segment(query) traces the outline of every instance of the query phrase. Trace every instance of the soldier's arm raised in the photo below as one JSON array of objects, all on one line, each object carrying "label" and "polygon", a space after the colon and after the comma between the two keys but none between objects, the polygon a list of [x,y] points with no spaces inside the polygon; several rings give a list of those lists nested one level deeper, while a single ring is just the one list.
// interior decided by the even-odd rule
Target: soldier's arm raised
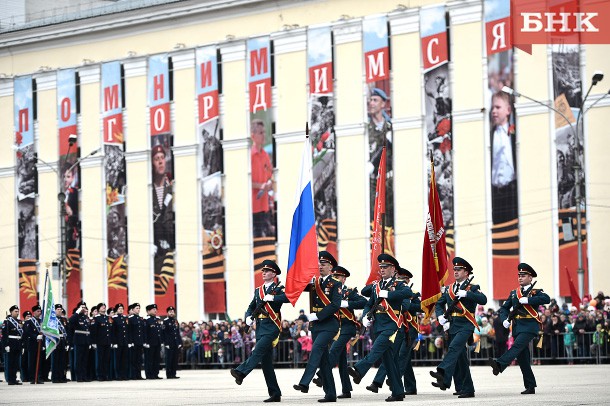
[{"label": "soldier's arm raised", "polygon": [[483,305],[487,304],[487,299],[486,295],[481,292],[480,289],[479,285],[471,285],[471,287],[469,291],[467,291],[467,295],[466,297],[474,301],[478,304]]}]

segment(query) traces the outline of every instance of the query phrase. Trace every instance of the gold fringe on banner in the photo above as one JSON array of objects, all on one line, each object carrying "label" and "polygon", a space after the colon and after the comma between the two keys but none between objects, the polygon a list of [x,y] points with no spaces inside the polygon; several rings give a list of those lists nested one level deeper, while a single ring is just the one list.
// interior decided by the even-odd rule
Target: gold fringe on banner
[{"label": "gold fringe on banner", "polygon": [[543,348],[542,347],[543,341],[543,337],[544,337],[542,333],[540,336],[540,338],[536,347],[539,349]]},{"label": "gold fringe on banner", "polygon": [[480,351],[481,343],[480,338],[477,342],[474,352],[477,353],[481,352]]},{"label": "gold fringe on banner", "polygon": [[419,340],[418,340],[414,348],[413,347],[413,351],[417,351],[419,350],[421,341]]}]

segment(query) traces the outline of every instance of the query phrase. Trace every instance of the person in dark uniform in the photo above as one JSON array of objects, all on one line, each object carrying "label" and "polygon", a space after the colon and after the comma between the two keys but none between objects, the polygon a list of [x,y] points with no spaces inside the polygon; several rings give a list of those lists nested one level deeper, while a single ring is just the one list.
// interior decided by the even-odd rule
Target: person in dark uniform
[{"label": "person in dark uniform", "polygon": [[19,307],[14,305],[9,308],[9,313],[2,327],[2,346],[5,352],[4,357],[4,368],[6,372],[5,374],[8,385],[21,385],[22,383],[16,378],[19,367],[19,360],[21,355],[22,347],[23,330],[20,325],[18,320],[19,314]]},{"label": "person in dark uniform", "polygon": [[55,349],[51,355],[52,383],[63,383],[67,382],[66,377],[67,351],[66,349],[67,345],[67,321],[65,317],[63,317],[63,307],[60,303],[55,305],[55,310],[58,323],[59,337],[56,343]]},{"label": "person in dark uniform", "polygon": [[536,382],[530,363],[531,357],[529,347],[529,343],[537,337],[541,328],[541,321],[537,311],[538,306],[550,303],[550,297],[540,289],[532,289],[532,282],[537,273],[531,266],[521,262],[518,266],[518,280],[520,287],[511,291],[509,297],[503,304],[499,310],[499,318],[503,320],[504,327],[508,329],[511,323],[508,319],[511,307],[515,314],[512,320],[512,330],[514,342],[511,348],[496,360],[490,358],[489,362],[493,370],[494,375],[501,373],[516,359],[523,375],[525,390],[520,394],[535,394]]},{"label": "person in dark uniform", "polygon": [[165,357],[166,375],[167,379],[179,379],[176,375],[179,351],[182,347],[182,340],[180,335],[178,322],[175,318],[176,314],[174,306],[170,306],[166,309],[168,317],[163,322],[163,343],[165,346]]},{"label": "person in dark uniform", "polygon": [[79,302],[76,310],[72,316],[70,317],[68,325],[71,332],[71,341],[70,346],[74,348],[74,367],[72,371],[75,373],[71,380],[79,382],[90,382],[87,376],[87,368],[90,343],[90,323],[87,315],[88,311],[87,306],[85,302]]},{"label": "person in dark uniform", "polygon": [[114,351],[114,355],[115,375],[117,380],[129,380],[129,353],[128,318],[124,314],[124,305],[119,302],[114,309],[116,314],[112,316],[112,339]]},{"label": "person in dark uniform", "polygon": [[[28,354],[27,349],[27,343],[25,339],[26,338],[22,338],[21,343],[22,348],[21,349],[20,365],[21,371],[21,382],[27,382],[31,381],[29,370],[28,366],[29,366]],[[22,314],[23,320],[19,320],[20,327],[23,329],[24,325],[27,320],[31,319],[32,315],[31,311],[27,310]]]},{"label": "person in dark uniform", "polygon": [[159,375],[160,363],[161,329],[160,319],[157,315],[157,304],[150,304],[146,308],[148,314],[145,320],[144,346],[145,350],[145,371],[146,379],[162,379]]},{"label": "person in dark uniform", "polygon": [[249,358],[237,367],[230,371],[231,375],[235,378],[235,382],[240,385],[249,373],[260,363],[268,390],[269,398],[263,402],[281,402],[281,393],[273,367],[273,349],[279,338],[281,322],[281,304],[289,302],[280,283],[275,281],[276,277],[281,274],[281,269],[273,260],[264,260],[262,264],[262,272],[263,284],[255,289],[254,296],[245,314],[245,322],[250,328],[256,321],[256,345]]},{"label": "person in dark uniform", "polygon": [[[97,380],[97,372],[98,368],[97,363],[97,355],[98,357],[97,347],[92,340],[94,338],[90,334],[90,344],[87,358],[87,362],[86,379],[93,380]],[[92,331],[92,327],[95,323],[95,320],[99,314],[98,307],[94,305],[90,310],[88,314],[88,320],[90,328],[90,332]]]},{"label": "person in dark uniform", "polygon": [[[341,282],[343,286],[343,293],[341,302],[340,317],[341,325],[339,337],[333,342],[329,351],[329,358],[328,362],[331,367],[338,364],[339,374],[342,386],[342,393],[336,398],[351,398],[352,385],[347,370],[347,351],[346,346],[349,341],[357,341],[360,333],[361,325],[354,314],[354,310],[359,309],[363,309],[367,302],[367,299],[359,294],[357,288],[349,288],[345,285],[346,279],[350,276],[350,272],[346,269],[340,266],[333,267],[333,276]],[[313,381],[316,385],[321,387],[323,384],[320,372],[318,370],[318,378],[314,378]]]},{"label": "person in dark uniform", "polygon": [[141,307],[139,303],[134,303],[129,306],[131,313],[128,317],[128,324],[129,342],[128,346],[130,350],[129,358],[130,360],[130,379],[135,380],[142,380],[141,372],[142,366],[142,359],[144,339],[145,324],[143,319],[139,315]]},{"label": "person in dark uniform", "polygon": [[[454,257],[453,262],[454,276],[456,281],[454,284],[444,287],[441,296],[435,305],[435,311],[438,321],[448,333],[449,348],[444,358],[435,371],[429,372],[437,381],[431,384],[445,391],[450,386],[453,378],[459,398],[470,398],[475,396],[475,390],[470,372],[467,351],[468,340],[473,336],[474,329],[479,328],[474,315],[477,305],[484,305],[488,302],[486,297],[480,290],[480,286],[471,284],[465,287],[465,282],[473,272],[473,268],[464,258]],[[450,319],[444,318],[445,306],[449,307],[456,299],[458,304],[453,308]]]},{"label": "person in dark uniform", "polygon": [[98,381],[106,381],[110,380],[109,368],[110,366],[110,350],[112,343],[112,326],[111,321],[106,314],[107,306],[103,303],[99,303],[97,307],[99,314],[91,320],[91,344],[96,353],[96,376]]},{"label": "person in dark uniform", "polygon": [[366,315],[372,310],[375,315],[374,332],[376,337],[370,353],[352,367],[348,368],[348,373],[352,376],[354,383],[358,384],[375,362],[381,358],[386,368],[388,377],[390,381],[392,394],[385,400],[389,402],[404,400],[404,388],[394,360],[393,349],[393,343],[400,327],[400,311],[403,300],[412,295],[411,289],[395,277],[396,270],[400,268],[398,261],[389,254],[379,254],[378,259],[382,279],[364,288],[362,292],[366,297],[370,292],[370,297],[363,311],[363,325],[368,328],[372,321]]},{"label": "person in dark uniform", "polygon": [[[36,383],[40,384],[44,384],[43,367],[45,348],[44,338],[41,331],[41,322],[40,318],[42,311],[39,305],[32,306],[32,317],[24,325],[24,332],[23,336],[26,342],[28,355],[28,369],[30,372],[30,383],[32,384]],[[35,376],[37,372],[39,376]]]},{"label": "person in dark uniform", "polygon": [[332,366],[329,362],[329,347],[339,332],[340,324],[339,310],[343,296],[342,283],[332,276],[332,270],[337,264],[336,259],[328,251],[319,251],[319,277],[314,277],[308,288],[312,294],[311,299],[313,306],[313,312],[307,316],[312,334],[313,343],[311,352],[304,372],[299,383],[292,386],[295,389],[307,394],[311,382],[317,369],[319,368],[325,394],[324,398],[318,400],[318,402],[336,402],[336,390],[332,372]]}]

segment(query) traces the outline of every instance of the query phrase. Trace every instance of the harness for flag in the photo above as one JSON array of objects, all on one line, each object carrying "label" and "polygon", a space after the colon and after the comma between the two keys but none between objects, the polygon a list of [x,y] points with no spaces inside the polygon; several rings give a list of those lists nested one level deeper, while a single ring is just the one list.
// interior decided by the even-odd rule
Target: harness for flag
[{"label": "harness for flag", "polygon": [[424,236],[422,262],[422,279],[421,306],[427,320],[434,309],[435,304],[441,296],[440,287],[443,286],[448,276],[448,258],[446,248],[445,232],[440,201],[437,191],[435,175],[433,162],[431,160],[431,172],[428,204],[429,206]]},{"label": "harness for flag", "polygon": [[290,302],[294,305],[307,285],[318,270],[318,249],[314,211],[312,187],[312,175],[311,146],[308,136],[305,141],[301,163],[301,168],[299,180],[297,186],[290,240],[285,293]]},{"label": "harness for flag", "polygon": [[52,289],[52,285],[49,281],[49,273],[47,268],[45,280],[45,294],[43,304],[43,317],[41,327],[41,333],[45,336],[46,348],[46,358],[48,358],[54,350],[60,337],[60,333],[58,325],[58,320],[54,308],[55,307]]},{"label": "harness for flag", "polygon": [[380,279],[380,270],[377,258],[384,250],[383,242],[385,229],[384,218],[386,211],[386,148],[384,145],[382,152],[378,169],[376,189],[375,206],[374,210],[373,229],[371,241],[371,268],[370,273],[365,285],[368,285],[375,281]]}]

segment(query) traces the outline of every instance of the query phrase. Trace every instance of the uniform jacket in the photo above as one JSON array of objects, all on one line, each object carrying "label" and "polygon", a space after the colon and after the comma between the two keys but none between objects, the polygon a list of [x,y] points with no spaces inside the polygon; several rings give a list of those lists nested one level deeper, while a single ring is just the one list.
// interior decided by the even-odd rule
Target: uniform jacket
[{"label": "uniform jacket", "polygon": [[180,335],[178,322],[175,318],[171,317],[167,317],[163,322],[163,344],[172,348],[176,348],[182,344],[182,340]]},{"label": "uniform jacket", "polygon": [[[477,305],[485,305],[487,302],[487,296],[480,291],[480,286],[471,284],[464,289],[468,292],[465,298],[460,299],[460,302],[469,312],[474,313],[476,309]],[[435,308],[435,313],[437,317],[443,315],[447,306],[451,304],[453,300],[450,296],[449,291],[455,289],[455,284],[451,284],[443,287],[441,296],[437,302]],[[454,334],[460,331],[469,331],[474,332],[475,326],[465,317],[452,317],[449,332],[450,334]],[[454,311],[458,313],[461,311],[456,307]]]},{"label": "uniform jacket", "polygon": [[[402,308],[402,302],[408,297],[412,295],[411,289],[402,281],[391,278],[388,286],[384,289],[388,291],[388,296],[386,300],[395,312],[396,317],[400,317],[400,313]],[[377,334],[383,331],[390,330],[397,331],[398,329],[397,325],[387,313],[383,312],[375,312],[374,321],[374,331]],[[366,317],[367,313],[374,307],[378,299],[375,286],[377,284],[371,284],[362,289],[363,294],[370,293],[369,299],[363,311],[363,317]]]},{"label": "uniform jacket", "polygon": [[128,326],[128,320],[127,316],[117,314],[112,317],[112,343],[121,346],[126,346],[130,343],[129,339]]},{"label": "uniform jacket", "polygon": [[[515,317],[513,321],[513,327],[512,332],[514,337],[521,332],[525,332],[538,334],[540,327],[539,323],[533,318],[519,318]],[[511,291],[508,298],[499,309],[499,316],[502,321],[507,319],[511,309],[519,305],[519,300],[517,294],[517,289]],[[550,303],[550,297],[540,289],[532,289],[528,302],[534,309],[536,312],[539,305],[544,305]],[[523,306],[519,306],[519,309],[515,315],[521,316],[525,316],[529,314]]]},{"label": "uniform jacket", "polygon": [[133,344],[137,346],[143,346],[144,342],[145,323],[142,317],[138,315],[133,314],[128,316],[128,333],[129,343]]},{"label": "uniform jacket", "polygon": [[145,343],[151,346],[160,346],[162,342],[162,335],[161,337],[162,330],[162,326],[159,322],[160,318],[156,316],[147,316],[144,320],[145,324],[144,343]]},{"label": "uniform jacket", "polygon": [[9,336],[17,336],[22,337],[23,333],[23,330],[19,324],[19,321],[15,319],[11,316],[8,316],[4,323],[2,327],[2,348],[9,346],[11,351],[21,351],[22,345],[22,339],[17,339],[9,338]]},{"label": "uniform jacket", "polygon": [[[339,311],[343,294],[342,283],[330,274],[324,281],[320,283],[322,289],[330,301],[329,305],[325,305],[322,300],[316,293],[315,284],[310,284],[310,291],[312,295],[313,311],[317,316],[318,320],[311,323],[311,331],[322,332],[322,331],[331,332],[337,332],[340,327],[339,318],[337,312]],[[317,278],[322,278],[318,276]]]},{"label": "uniform jacket", "polygon": [[[343,292],[343,296],[342,300],[346,300],[348,303],[348,307],[345,309],[353,315],[355,310],[364,308],[367,302],[366,298],[359,294],[357,288],[348,288],[344,285],[342,290]],[[341,334],[348,334],[352,336],[356,335],[357,331],[355,323],[351,321],[347,318],[340,314],[341,326]]]},{"label": "uniform jacket", "polygon": [[[24,344],[26,349],[31,351],[36,350],[38,345],[37,336],[42,334],[41,329],[40,320],[33,317],[24,323],[23,332],[23,339],[25,340]],[[41,343],[41,350],[45,348],[45,342],[44,337]]]},{"label": "uniform jacket", "polygon": [[[264,289],[265,294],[274,294],[274,300],[268,303],[275,312],[279,313],[283,303],[288,303],[289,301],[285,295],[283,287],[278,289],[276,284],[271,284],[268,289]],[[256,321],[256,337],[261,336],[265,334],[269,334],[277,336],[279,334],[279,330],[274,322],[268,318],[258,318]],[[250,317],[258,306],[262,303],[262,299],[258,293],[259,289],[258,287],[254,292],[253,298],[249,305],[244,317],[246,318]]]},{"label": "uniform jacket", "polygon": [[90,330],[91,332],[91,343],[99,345],[108,345],[112,344],[112,326],[110,318],[106,315],[98,315],[91,320]]},{"label": "uniform jacket", "polygon": [[70,318],[68,323],[69,329],[69,345],[90,345],[90,336],[87,334],[78,333],[78,331],[86,332],[90,333],[90,324],[88,318],[84,314],[78,313],[74,313]]}]

